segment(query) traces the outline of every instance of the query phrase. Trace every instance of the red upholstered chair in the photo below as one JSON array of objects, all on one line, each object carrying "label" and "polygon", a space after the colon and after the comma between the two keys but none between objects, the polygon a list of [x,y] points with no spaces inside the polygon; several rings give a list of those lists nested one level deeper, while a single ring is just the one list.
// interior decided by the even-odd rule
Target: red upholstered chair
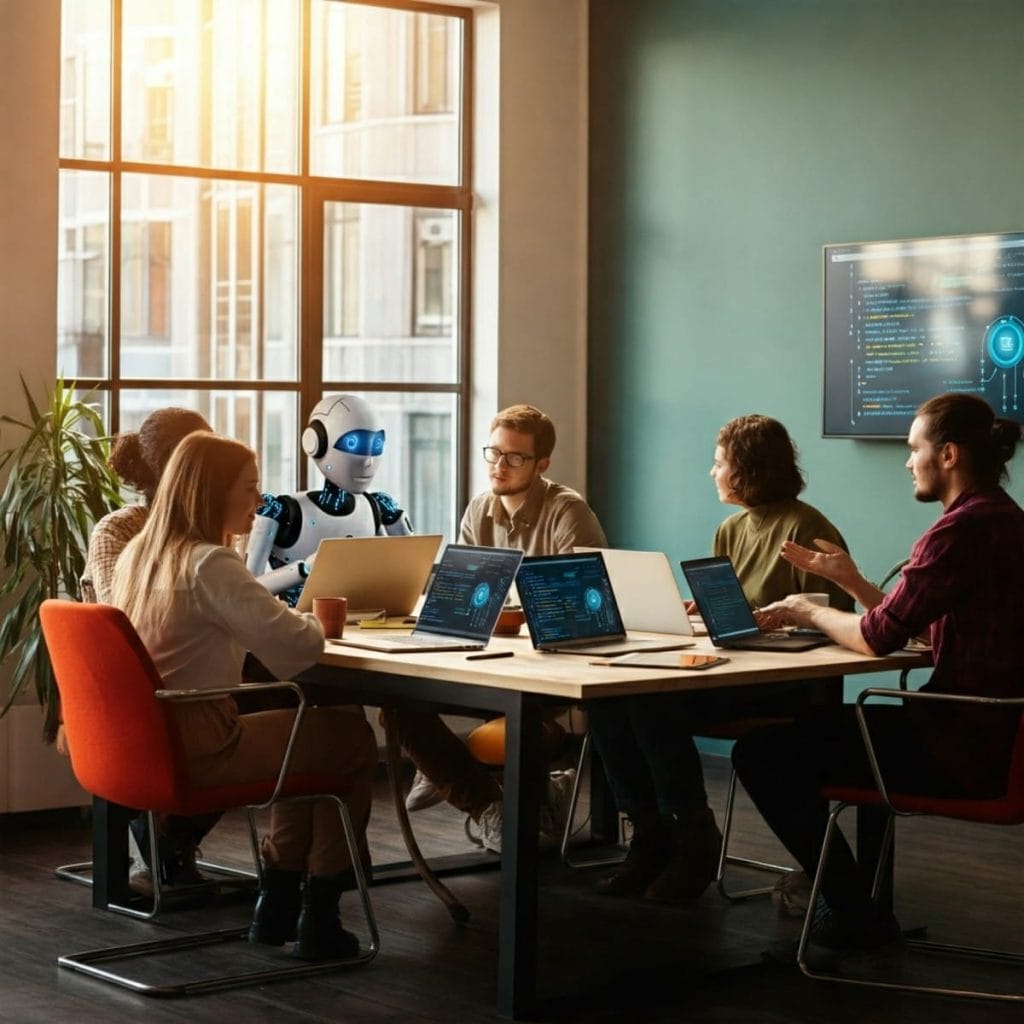
[{"label": "red upholstered chair", "polygon": [[298,698],[295,720],[280,768],[269,766],[265,780],[197,788],[189,779],[182,746],[168,702],[212,699],[237,692],[238,687],[212,691],[165,691],[150,657],[124,613],[114,607],[48,599],[40,609],[41,624],[60,694],[73,769],[80,784],[91,794],[118,805],[186,817],[244,806],[249,810],[251,841],[257,849],[252,812],[279,801],[326,799],[337,803],[350,851],[369,936],[369,946],[354,960],[280,966],[281,960],[257,970],[171,983],[151,984],[98,964],[246,938],[249,926],[61,956],[58,964],[147,995],[182,995],[336,969],[341,965],[372,960],[379,948],[379,938],[352,825],[345,802],[351,785],[348,777],[287,771],[305,705],[300,688],[291,682],[260,684],[265,689],[291,689]]},{"label": "red upholstered chair", "polygon": [[[896,792],[886,786],[865,715],[865,703],[873,698],[897,698],[904,701],[950,702],[966,705],[1024,709],[1024,698],[997,699],[869,687],[858,696],[856,712],[877,787],[826,787],[822,792],[827,799],[838,802],[829,815],[826,833],[798,948],[798,964],[807,977],[874,987],[955,996],[1024,1002],[1024,994],[936,985],[915,984],[842,975],[811,968],[807,963],[806,952],[817,897],[840,815],[849,806],[872,806],[885,808],[889,814],[887,837],[891,836],[896,818],[923,815],[989,825],[1018,825],[1024,823],[1024,715],[1019,724],[1010,763],[1005,793],[997,798],[967,799],[960,797],[924,796]],[[1024,955],[1014,952],[975,947],[943,944],[914,939],[906,942],[909,949],[1016,964],[1024,964]],[[875,892],[877,896],[885,863],[876,873]],[[892,843],[883,842],[883,853],[892,849]]]}]

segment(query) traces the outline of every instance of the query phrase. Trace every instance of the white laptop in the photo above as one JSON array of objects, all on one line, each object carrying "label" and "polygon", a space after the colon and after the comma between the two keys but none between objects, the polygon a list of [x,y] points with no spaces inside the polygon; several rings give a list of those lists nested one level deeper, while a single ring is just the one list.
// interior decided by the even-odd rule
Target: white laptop
[{"label": "white laptop", "polygon": [[405,616],[412,613],[442,543],[442,535],[411,535],[391,537],[326,538],[321,541],[296,607],[300,611],[311,611],[313,598],[323,596],[343,596],[347,598],[350,619],[365,611],[384,612],[389,616]]},{"label": "white laptop", "polygon": [[352,647],[390,653],[456,650],[478,650],[486,647],[522,558],[521,550],[448,544],[431,580],[413,634],[386,638],[371,637],[364,640],[359,630],[347,631],[340,642]]},{"label": "white laptop", "polygon": [[576,552],[601,551],[618,604],[624,627],[628,631],[640,631],[692,636],[694,632],[668,558],[663,552],[575,547]]},{"label": "white laptop", "polygon": [[517,588],[534,648],[544,651],[612,657],[638,650],[668,650],[692,646],[695,641],[688,639],[635,639],[627,636],[618,608],[615,594],[606,570],[601,550],[557,555],[524,558],[517,577]]}]

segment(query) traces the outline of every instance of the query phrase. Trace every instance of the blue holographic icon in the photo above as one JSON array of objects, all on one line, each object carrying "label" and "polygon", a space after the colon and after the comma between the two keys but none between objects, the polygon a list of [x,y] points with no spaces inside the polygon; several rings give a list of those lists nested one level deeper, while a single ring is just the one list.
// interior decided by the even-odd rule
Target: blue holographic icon
[{"label": "blue holographic icon", "polygon": [[987,353],[995,365],[1003,369],[1011,369],[1018,365],[1024,357],[1024,323],[1015,316],[1004,316],[995,320],[987,329],[985,343]]},{"label": "blue holographic icon", "polygon": [[486,582],[481,582],[475,589],[472,596],[471,603],[476,610],[484,607],[488,604],[491,593],[490,585]]},{"label": "blue holographic icon", "polygon": [[334,444],[334,448],[344,453],[362,456],[379,456],[383,454],[385,439],[385,431],[371,431],[363,429],[355,429],[347,432],[340,436]]},{"label": "blue holographic icon", "polygon": [[599,610],[603,604],[603,598],[599,590],[591,587],[585,591],[584,599],[587,607],[590,611],[595,612]]}]

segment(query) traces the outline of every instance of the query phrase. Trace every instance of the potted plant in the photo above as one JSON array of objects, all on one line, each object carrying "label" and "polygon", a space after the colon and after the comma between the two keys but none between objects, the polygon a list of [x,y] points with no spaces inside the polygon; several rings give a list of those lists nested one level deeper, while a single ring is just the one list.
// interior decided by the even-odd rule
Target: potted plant
[{"label": "potted plant", "polygon": [[74,383],[58,378],[42,405],[36,403],[22,377],[28,415],[26,419],[0,415],[0,431],[4,426],[24,433],[18,444],[0,450],[0,475],[9,472],[0,499],[0,536],[4,570],[0,584],[0,663],[13,663],[9,690],[0,713],[5,715],[31,680],[44,713],[43,737],[52,743],[59,724],[59,701],[47,650],[41,638],[38,610],[44,599],[61,596],[78,599],[92,524],[122,503],[118,479],[108,463],[110,443],[96,405],[89,403],[90,394],[78,399]]}]

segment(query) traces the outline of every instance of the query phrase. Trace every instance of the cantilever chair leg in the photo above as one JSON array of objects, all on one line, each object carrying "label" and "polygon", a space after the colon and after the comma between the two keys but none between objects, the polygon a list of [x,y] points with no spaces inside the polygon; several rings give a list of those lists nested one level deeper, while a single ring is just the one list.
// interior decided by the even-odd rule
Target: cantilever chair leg
[{"label": "cantilever chair leg", "polygon": [[340,967],[360,965],[371,961],[379,950],[379,934],[370,899],[366,875],[359,856],[355,831],[346,804],[331,793],[291,799],[311,800],[332,799],[338,806],[349,850],[370,944],[355,957],[310,963],[289,959],[287,966],[273,966],[214,977],[161,983],[150,982],[101,965],[120,960],[142,959],[155,955],[237,941],[246,941],[249,926],[81,952],[58,957],[58,965],[144,995],[155,996],[184,996],[335,971]]},{"label": "cantilever chair leg", "polygon": [[[260,860],[257,846],[254,839],[255,833],[250,811],[250,838],[256,871],[249,871],[202,860],[196,860],[197,866],[217,876],[202,883],[192,885],[176,886],[173,891],[175,897],[187,898],[212,889],[226,886],[241,889],[255,889],[260,880]],[[108,903],[105,909],[128,916],[146,919],[155,917],[163,906],[166,889],[157,872],[153,874],[153,902],[147,911],[128,905]],[[56,876],[65,880],[92,887],[92,860],[57,866],[54,870]],[[150,845],[149,855],[151,864],[159,863],[156,850],[156,826],[155,817],[150,811],[148,826]]]},{"label": "cantilever chair leg", "polygon": [[773,892],[773,886],[761,887],[729,892],[725,884],[725,872],[727,863],[777,875],[788,875],[799,871],[795,867],[775,864],[758,860],[728,855],[728,849],[734,813],[736,792],[738,780],[736,770],[731,770],[722,830],[722,840],[716,874],[717,888],[722,897],[732,902],[737,902]]},{"label": "cantilever chair leg", "polygon": [[400,830],[412,863],[422,880],[443,904],[455,923],[462,924],[469,920],[470,914],[468,908],[441,881],[425,860],[414,835],[405,804],[405,795],[402,788],[399,769],[401,761],[401,749],[389,726],[384,726],[386,767],[395,810]]},{"label": "cantilever chair leg", "polygon": [[574,833],[573,827],[585,765],[590,749],[590,733],[584,734],[580,749],[572,790],[560,847],[560,857],[565,866],[576,869],[617,864],[624,860],[625,854],[620,853],[608,856],[575,860],[569,853],[570,843]]},{"label": "cantilever chair leg", "polygon": [[[797,961],[801,972],[809,978],[857,985],[863,987],[918,992],[930,994],[1018,1003],[1024,1003],[1024,993],[996,992],[985,990],[886,981],[816,970],[808,964],[806,955],[816,903],[829,854],[833,845],[839,817],[844,810],[855,805],[841,802],[836,805],[829,816],[824,842],[812,886],[810,901],[798,944]],[[1024,965],[1024,953],[962,945],[946,944],[905,937],[906,949],[986,961],[1017,965],[1019,979],[1019,967]],[[891,856],[894,816],[890,814],[886,835],[885,856]],[[876,875],[874,892],[877,896],[880,871]]]}]

